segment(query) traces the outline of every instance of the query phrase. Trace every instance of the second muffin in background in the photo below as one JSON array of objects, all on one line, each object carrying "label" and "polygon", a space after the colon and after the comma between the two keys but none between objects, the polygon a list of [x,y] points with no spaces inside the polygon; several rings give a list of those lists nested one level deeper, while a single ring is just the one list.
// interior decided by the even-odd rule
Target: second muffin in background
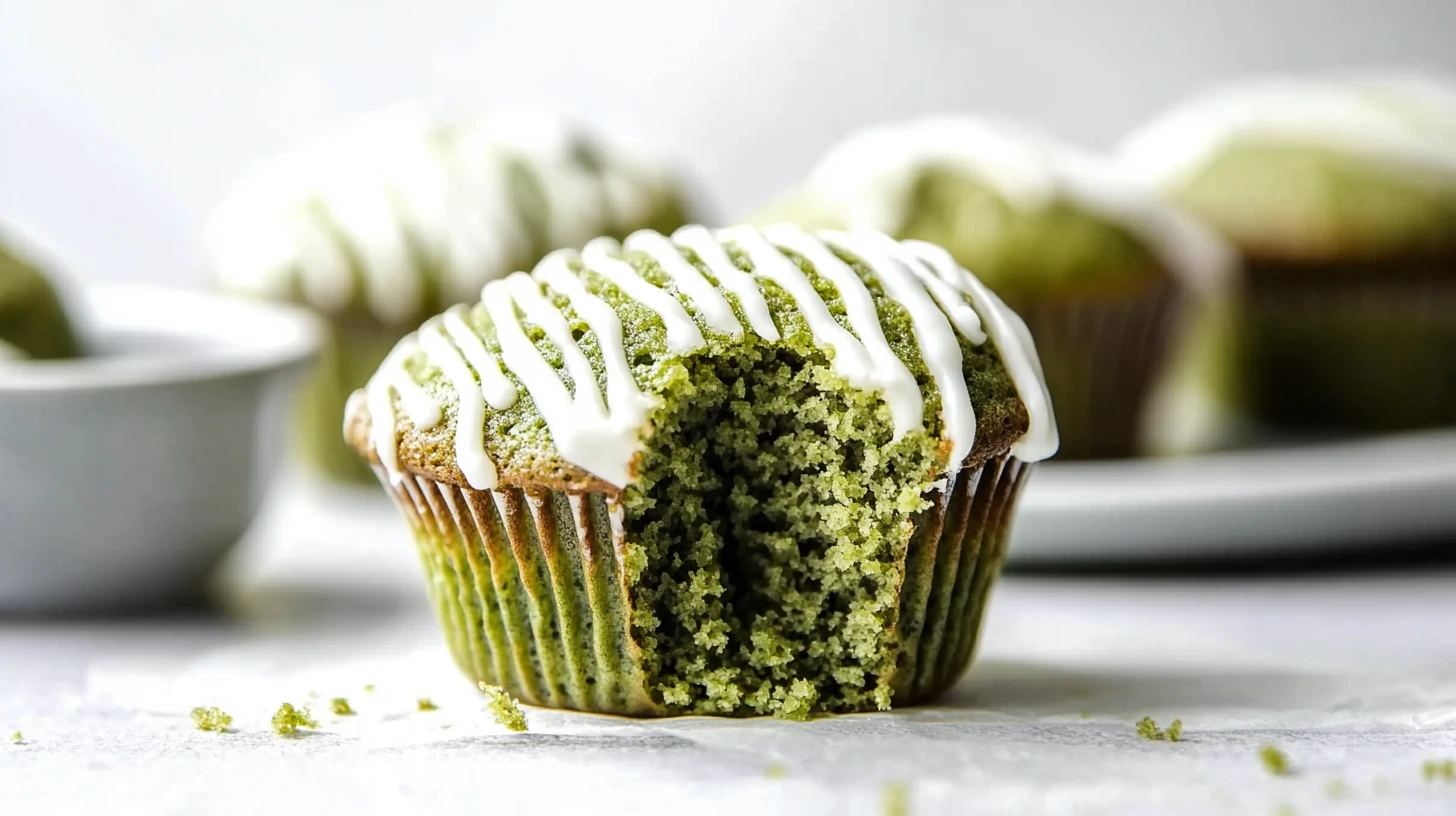
[{"label": "second muffin in background", "polygon": [[1419,76],[1366,76],[1268,79],[1240,82],[1195,96],[1129,136],[1122,148],[1123,165],[1226,234],[1244,255],[1249,295],[1242,310],[1239,351],[1253,413],[1266,424],[1282,429],[1393,430],[1456,423],[1456,89]]},{"label": "second muffin in background", "polygon": [[1235,261],[1227,247],[1207,230],[1116,173],[1107,163],[1023,125],[983,118],[962,116],[927,118],[877,127],[855,134],[830,151],[802,184],[755,219],[759,224],[786,221],[814,228],[867,228],[942,245],[1024,317],[1035,339],[1058,410],[1062,458],[1122,457],[1135,453],[1143,430],[1143,410],[1169,353],[1179,315],[1191,297],[1219,292],[1231,275]]},{"label": "second muffin in background", "polygon": [[368,481],[373,477],[341,440],[340,421],[348,394],[365,383],[397,340],[425,319],[452,304],[476,300],[485,282],[528,267],[554,248],[577,247],[599,234],[623,237],[640,228],[671,230],[689,219],[682,185],[665,165],[643,160],[564,120],[535,112],[503,111],[475,117],[444,117],[411,106],[374,114],[259,165],[220,202],[204,236],[214,269],[224,287],[239,294],[304,303],[325,316],[331,329],[319,366],[301,401],[297,434],[305,459],[332,477]]}]

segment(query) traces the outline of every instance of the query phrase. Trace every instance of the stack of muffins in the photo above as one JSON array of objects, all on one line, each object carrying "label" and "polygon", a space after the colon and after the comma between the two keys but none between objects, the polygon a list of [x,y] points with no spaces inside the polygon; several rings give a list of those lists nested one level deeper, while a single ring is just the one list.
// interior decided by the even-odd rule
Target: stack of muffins
[{"label": "stack of muffins", "polygon": [[[336,345],[303,415],[314,458],[335,474],[371,468],[410,524],[452,653],[465,674],[536,704],[629,715],[813,716],[930,700],[954,682],[971,660],[1022,487],[1036,462],[1051,456],[1098,460],[1139,454],[1167,382],[1208,379],[1207,360],[1231,359],[1257,417],[1273,425],[1392,429],[1449,421],[1456,401],[1452,273],[1456,250],[1456,182],[1451,95],[1427,83],[1374,81],[1265,85],[1196,102],[1130,139],[1118,159],[1100,159],[1023,125],[965,115],[887,125],[850,136],[746,225],[716,229],[691,225],[684,191],[662,167],[625,158],[600,140],[548,119],[444,121],[391,114],[262,168],[221,205],[209,237],[223,279],[233,290],[309,303],[333,321]],[[1240,317],[1234,333],[1202,331],[1208,315],[1233,303]]]}]

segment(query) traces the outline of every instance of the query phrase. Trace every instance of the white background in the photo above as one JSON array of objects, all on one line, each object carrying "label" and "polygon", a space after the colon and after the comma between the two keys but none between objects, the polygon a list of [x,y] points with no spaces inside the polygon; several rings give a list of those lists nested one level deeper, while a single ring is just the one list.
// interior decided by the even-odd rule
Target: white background
[{"label": "white background", "polygon": [[525,105],[558,109],[670,151],[704,184],[715,215],[731,220],[803,173],[819,152],[848,129],[880,119],[936,110],[980,109],[1028,118],[1092,146],[1105,147],[1138,121],[1200,84],[1233,74],[1360,65],[1411,65],[1456,73],[1456,3],[1449,0],[1226,0],[1197,3],[1159,0],[1047,0],[997,4],[938,0],[744,0],[728,3],[649,0],[552,2],[467,0],[0,0],[0,221],[48,247],[76,277],[199,285],[207,280],[196,239],[210,206],[249,162],[323,127],[400,99],[421,98],[454,106]]}]

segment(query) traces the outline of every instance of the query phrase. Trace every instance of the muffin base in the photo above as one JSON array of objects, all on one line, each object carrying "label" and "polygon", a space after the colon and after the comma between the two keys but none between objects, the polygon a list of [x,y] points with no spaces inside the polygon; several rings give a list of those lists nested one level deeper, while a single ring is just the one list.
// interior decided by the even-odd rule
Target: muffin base
[{"label": "muffin base", "polygon": [[1022,316],[1035,340],[1055,409],[1060,437],[1058,460],[1120,458],[1137,454],[1143,428],[1143,412],[1153,386],[1167,359],[1177,302],[1174,289],[1165,283],[1135,292],[1062,299],[1019,301],[1008,298],[1008,303]]},{"label": "muffin base", "polygon": [[[378,475],[409,521],[427,577],[430,594],[455,661],[472,681],[502,686],[524,702],[536,705],[633,716],[663,716],[675,713],[656,699],[642,670],[642,651],[630,632],[633,589],[624,574],[625,543],[622,513],[606,493],[575,493],[544,487],[480,491],[408,473],[395,484],[380,470]],[[1004,456],[947,477],[946,488],[931,495],[932,507],[916,515],[907,539],[898,616],[890,622],[896,658],[890,681],[895,705],[929,701],[955,682],[972,660],[990,591],[1004,561],[1011,518],[1031,466]]]},{"label": "muffin base", "polygon": [[1275,427],[1377,432],[1402,430],[1456,423],[1456,261],[1456,257],[1346,264],[1300,264],[1256,262],[1249,263],[1250,295],[1242,353],[1252,411],[1258,420]]}]

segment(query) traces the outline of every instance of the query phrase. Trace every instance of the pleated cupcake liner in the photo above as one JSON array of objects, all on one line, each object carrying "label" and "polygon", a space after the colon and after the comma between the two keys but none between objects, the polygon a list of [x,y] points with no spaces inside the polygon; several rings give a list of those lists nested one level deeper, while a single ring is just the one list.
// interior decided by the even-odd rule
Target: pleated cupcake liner
[{"label": "pleated cupcake liner", "polygon": [[368,465],[343,438],[341,430],[347,400],[355,390],[364,386],[404,332],[365,321],[335,320],[328,326],[318,362],[311,376],[301,389],[295,413],[294,431],[295,447],[299,458],[314,471],[334,480],[371,484],[373,476]]},{"label": "pleated cupcake liner", "polygon": [[[664,716],[673,713],[652,695],[643,667],[643,653],[630,628],[633,594],[624,573],[624,517],[604,493],[574,493],[546,488],[475,490],[408,473],[396,483],[380,470],[378,474],[410,524],[428,582],[429,592],[454,660],[471,681],[502,686],[524,702],[540,706],[633,716]],[[932,495],[933,506],[915,517],[905,556],[905,572],[893,642],[898,650],[892,682],[894,704],[920,703],[937,696],[956,681],[972,660],[989,593],[1005,559],[1011,516],[1031,466],[1006,456],[949,476],[945,487]]]},{"label": "pleated cupcake liner", "polygon": [[1425,261],[1300,268],[1259,263],[1249,265],[1249,300],[1239,352],[1252,411],[1258,420],[1272,427],[1378,432],[1456,424],[1456,258]]},{"label": "pleated cupcake liner", "polygon": [[1135,455],[1142,434],[1145,406],[1169,356],[1173,325],[1181,301],[1169,284],[1126,294],[1007,302],[1023,317],[1035,341],[1049,391],[1053,399],[1061,441],[1057,457],[1061,459],[1119,458]]}]

